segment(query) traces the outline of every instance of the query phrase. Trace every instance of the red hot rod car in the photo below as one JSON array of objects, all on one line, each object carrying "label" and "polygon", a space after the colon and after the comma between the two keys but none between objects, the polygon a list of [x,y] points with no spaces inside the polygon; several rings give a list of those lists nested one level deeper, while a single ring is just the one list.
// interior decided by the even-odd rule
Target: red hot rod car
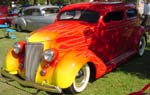
[{"label": "red hot rod car", "polygon": [[[59,11],[57,18],[54,23],[43,27],[39,29],[34,31],[30,34],[26,40],[15,43],[13,47],[9,51],[6,57],[5,65],[2,71],[2,74],[17,81],[21,84],[27,86],[33,87],[50,92],[61,93],[66,90],[72,93],[82,92],[86,87],[91,78],[95,78],[96,79],[113,70],[119,64],[125,61],[130,57],[137,54],[141,57],[144,53],[144,49],[146,45],[146,35],[144,29],[140,26],[138,14],[136,9],[134,5],[117,2],[91,2],[85,3],[74,4],[66,6]],[[18,75],[22,78],[15,77],[15,75]]]}]

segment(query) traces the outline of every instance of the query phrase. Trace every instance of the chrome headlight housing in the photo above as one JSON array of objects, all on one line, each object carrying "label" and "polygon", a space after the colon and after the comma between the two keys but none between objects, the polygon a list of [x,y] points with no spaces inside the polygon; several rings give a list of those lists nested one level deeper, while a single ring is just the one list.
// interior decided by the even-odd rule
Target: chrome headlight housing
[{"label": "chrome headlight housing", "polygon": [[47,62],[51,62],[54,58],[55,52],[53,50],[49,49],[45,50],[44,54],[44,58]]},{"label": "chrome headlight housing", "polygon": [[21,50],[21,45],[19,43],[15,43],[13,47],[13,51],[17,54],[19,54],[19,53]]}]

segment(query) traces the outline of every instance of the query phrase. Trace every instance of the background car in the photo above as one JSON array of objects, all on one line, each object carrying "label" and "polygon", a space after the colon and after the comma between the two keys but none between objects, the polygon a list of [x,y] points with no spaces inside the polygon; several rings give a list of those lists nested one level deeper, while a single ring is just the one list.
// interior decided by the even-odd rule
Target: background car
[{"label": "background car", "polygon": [[7,12],[8,10],[8,6],[6,6],[0,5],[0,24],[2,24],[6,23],[6,17],[8,16]]},{"label": "background car", "polygon": [[8,26],[11,26],[12,22],[13,19],[17,17],[20,10],[19,8],[16,8],[18,7],[8,9],[8,6],[4,5],[0,5],[0,24],[6,24],[7,22]]},{"label": "background car", "polygon": [[8,16],[6,18],[6,23],[11,26],[12,24],[12,20],[16,18],[17,16],[18,18],[19,13],[21,10],[22,9],[18,7],[14,7],[8,10]]},{"label": "background car", "polygon": [[19,14],[19,17],[15,18],[12,22],[13,25],[16,29],[18,31],[26,30],[31,31],[39,28],[46,25],[51,23],[54,22],[55,19],[58,11],[59,11],[59,7],[58,6],[44,5],[42,6],[31,6],[26,8],[22,10],[21,14]]}]

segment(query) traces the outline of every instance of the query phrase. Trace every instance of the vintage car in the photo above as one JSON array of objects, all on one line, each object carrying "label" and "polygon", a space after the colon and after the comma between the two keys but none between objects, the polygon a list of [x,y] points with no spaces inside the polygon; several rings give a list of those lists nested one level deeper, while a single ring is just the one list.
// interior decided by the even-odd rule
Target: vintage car
[{"label": "vintage car", "polygon": [[6,19],[7,15],[8,6],[6,6],[0,5],[0,24],[2,24],[6,23]]},{"label": "vintage car", "polygon": [[39,28],[46,25],[51,23],[54,22],[55,19],[58,11],[59,11],[59,7],[58,6],[46,5],[43,5],[39,6],[31,6],[24,9],[22,11],[19,15],[21,15],[15,19],[13,19],[12,23],[16,30],[19,31],[26,30],[31,31]]},{"label": "vintage car", "polygon": [[[10,26],[12,24],[12,20],[18,16],[18,12],[20,12],[15,10],[13,12],[12,9],[8,9],[8,6],[4,5],[0,5],[0,24],[6,24],[6,23]],[[10,11],[11,11],[11,12],[10,13]]]},{"label": "vintage car", "polygon": [[105,74],[111,71],[115,68],[121,63],[125,62],[128,59],[134,55],[142,56],[144,53],[144,49],[146,45],[146,36],[144,28],[140,26],[138,14],[135,6],[131,4],[127,4],[119,2],[89,2],[83,3],[69,5],[64,7],[60,10],[54,23],[43,27],[30,33],[30,35],[24,41],[16,42],[13,47],[9,50],[8,55],[7,53],[5,64],[2,71],[1,70],[2,75],[10,78],[15,80],[21,84],[25,86],[34,87],[38,89],[43,90],[50,92],[61,93],[63,92],[68,93],[77,93],[81,92],[86,88],[88,83],[93,79],[97,79],[101,77]]},{"label": "vintage car", "polygon": [[12,20],[18,17],[19,13],[21,9],[20,7],[15,7],[13,8],[12,8],[8,10],[8,14],[6,22],[7,23],[11,26],[12,24]]}]

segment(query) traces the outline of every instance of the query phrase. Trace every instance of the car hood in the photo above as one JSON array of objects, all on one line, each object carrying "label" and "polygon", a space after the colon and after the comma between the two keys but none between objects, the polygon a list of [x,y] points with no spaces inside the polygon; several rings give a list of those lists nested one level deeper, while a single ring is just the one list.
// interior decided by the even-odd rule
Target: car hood
[{"label": "car hood", "polygon": [[93,29],[94,25],[95,24],[90,24],[85,22],[77,21],[59,21],[57,22],[56,22],[52,24],[45,26],[37,30],[33,31],[28,39],[28,42],[43,42],[57,40],[57,41],[61,39],[62,40],[66,40],[71,39],[75,37],[79,37],[80,36],[81,38],[82,34],[84,37],[84,31],[91,29]]}]

